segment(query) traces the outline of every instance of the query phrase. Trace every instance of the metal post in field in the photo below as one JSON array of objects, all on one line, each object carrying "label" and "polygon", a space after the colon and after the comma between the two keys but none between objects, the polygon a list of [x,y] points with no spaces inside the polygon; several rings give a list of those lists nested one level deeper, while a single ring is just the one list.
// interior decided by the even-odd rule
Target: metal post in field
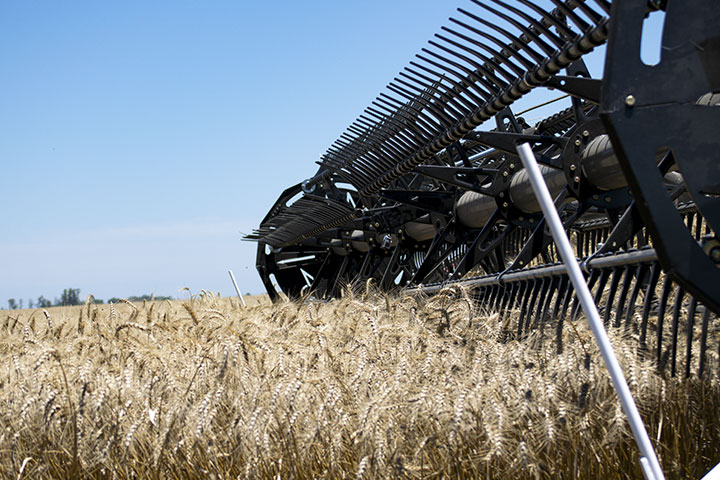
[{"label": "metal post in field", "polygon": [[605,330],[592,296],[548,189],[545,183],[532,150],[528,142],[517,146],[517,151],[529,176],[532,188],[539,203],[556,244],[583,309],[588,318],[592,331],[622,405],[641,453],[640,461],[644,475],[649,480],[664,480],[664,475],[621,368]]},{"label": "metal post in field", "polygon": [[228,270],[231,279],[235,289],[243,307],[246,307],[246,304],[238,286],[232,270]]}]

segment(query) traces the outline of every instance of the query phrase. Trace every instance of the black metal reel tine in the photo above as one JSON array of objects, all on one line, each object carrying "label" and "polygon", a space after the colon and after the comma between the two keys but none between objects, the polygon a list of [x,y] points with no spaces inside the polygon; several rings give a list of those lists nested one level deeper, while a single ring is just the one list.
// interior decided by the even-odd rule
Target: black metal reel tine
[{"label": "black metal reel tine", "polygon": [[576,322],[580,314],[581,310],[581,306],[578,298],[575,294],[575,296],[573,296],[572,305],[570,316],[570,318],[572,322]]},{"label": "black metal reel tine", "polygon": [[485,300],[486,309],[489,314],[493,314],[493,301],[495,296],[497,292],[497,285],[492,285],[489,290],[487,296]]},{"label": "black metal reel tine", "polygon": [[[419,84],[438,84],[437,90],[441,86],[444,90],[446,96],[456,98],[472,111],[477,105],[485,100],[476,95],[472,90],[467,88],[462,90],[456,89],[451,85],[450,87],[441,81],[446,77],[444,77],[434,80],[427,76],[411,68],[406,66],[400,74],[414,81]],[[411,72],[409,74],[404,72]]]},{"label": "black metal reel tine", "polygon": [[543,284],[544,284],[545,278],[543,278],[542,281],[534,280],[534,285],[531,296],[531,300],[525,313],[524,326],[525,324],[525,331],[528,332],[532,326],[531,323],[536,302]]},{"label": "black metal reel tine", "polygon": [[405,98],[410,101],[416,101],[421,104],[422,104],[423,108],[422,112],[426,112],[437,119],[442,128],[448,128],[453,124],[453,119],[447,118],[442,115],[431,108],[429,108],[429,102],[421,97],[418,97],[391,82],[386,88],[391,91]]},{"label": "black metal reel tine", "polygon": [[[437,99],[435,104],[433,104],[436,109],[442,106],[442,109],[447,110],[450,115],[455,119],[460,118],[467,114],[469,111],[460,107],[451,99],[441,93],[439,98],[435,96],[436,88],[425,86],[423,88],[398,77],[394,77],[394,81],[403,85],[410,89],[417,91],[421,95],[431,91],[433,98]],[[407,76],[400,72],[400,76]]]},{"label": "black metal reel tine", "polygon": [[435,34],[435,37],[440,39],[477,57],[485,64],[483,65],[479,64],[474,60],[464,55],[462,55],[448,48],[442,46],[432,41],[428,42],[433,45],[457,56],[465,61],[489,78],[496,78],[493,71],[497,70],[501,75],[507,79],[507,82],[498,83],[502,85],[516,80],[519,74],[517,71],[514,75],[504,68],[506,65],[512,67],[514,64],[508,63],[491,62],[491,59],[468,47],[460,43],[440,34]]},{"label": "black metal reel tine", "polygon": [[489,297],[486,302],[488,309],[489,313],[493,313],[493,311],[495,299],[498,294],[498,285],[493,285],[490,290],[490,294]]},{"label": "black metal reel tine", "polygon": [[545,293],[545,301],[543,306],[542,311],[538,310],[540,316],[539,323],[541,333],[541,337],[544,337],[544,333],[546,320],[550,306],[552,302],[553,298],[557,293],[557,289],[560,281],[558,277],[551,277],[548,283],[549,283],[548,288]]},{"label": "black metal reel tine", "polygon": [[672,329],[671,361],[671,376],[675,377],[676,369],[676,361],[677,347],[679,324],[679,318],[681,311],[682,303],[685,293],[682,287],[678,286],[677,292],[673,308]]},{"label": "black metal reel tine", "polygon": [[[417,78],[417,74],[411,75],[407,72],[415,73],[412,69],[406,67],[398,74],[421,87],[431,91],[439,96],[446,102],[446,106],[452,104],[454,109],[466,113],[471,112],[474,107],[473,103],[458,92],[452,91],[452,96],[448,94],[451,93],[446,86],[440,82],[426,82],[421,79]],[[397,78],[396,76],[396,81],[401,81]],[[443,86],[442,90],[438,87]]]},{"label": "black metal reel tine", "polygon": [[531,284],[536,283],[532,280],[525,280],[525,288],[523,289],[522,302],[520,312],[518,316],[518,323],[517,338],[519,341],[522,337],[524,317],[531,294],[532,288]]},{"label": "black metal reel tine", "polygon": [[576,231],[576,246],[577,254],[578,258],[585,258],[585,253],[583,247],[583,238],[585,234],[581,231],[577,230],[579,231]]},{"label": "black metal reel tine", "polygon": [[[406,145],[411,144],[415,147],[421,146],[421,142],[418,142],[414,136],[409,134],[415,130],[410,130],[405,122],[401,122],[396,116],[389,116],[389,115],[379,119],[392,127],[381,134],[384,139],[392,135],[398,143]],[[377,124],[378,115],[371,112],[367,109],[357,118],[365,122],[369,122],[373,125]]]},{"label": "black metal reel tine", "polygon": [[553,320],[557,320],[559,311],[565,295],[567,288],[567,281],[568,279],[566,275],[563,275],[559,277],[557,288],[557,293],[550,318]]},{"label": "black metal reel tine", "polygon": [[486,308],[485,307],[485,299],[487,295],[487,293],[488,287],[483,287],[479,295],[478,303],[485,313]]},{"label": "black metal reel tine", "polygon": [[664,317],[668,300],[673,287],[672,288],[673,282],[669,275],[666,275],[664,279],[663,288],[658,306],[657,329],[657,357],[658,367],[661,368],[665,365],[662,364],[662,334],[664,323]]},{"label": "black metal reel tine", "polygon": [[546,21],[551,23],[555,27],[568,39],[574,39],[578,34],[572,30],[567,24],[566,22],[561,21],[551,12],[547,12],[529,0],[519,0],[524,6],[529,8],[541,15]]},{"label": "black metal reel tine", "polygon": [[652,301],[655,295],[655,290],[660,276],[661,268],[657,262],[653,262],[650,271],[650,277],[644,295],[644,301],[642,313],[641,328],[640,341],[643,346],[646,342],[648,321],[652,305]]},{"label": "black metal reel tine", "polygon": [[478,0],[471,0],[471,1],[506,21],[522,32],[529,38],[548,56],[552,56],[555,50],[553,47],[546,42],[537,34],[511,16],[503,13],[496,9]]},{"label": "black metal reel tine", "polygon": [[[595,304],[598,305],[603,295],[606,284],[611,272],[609,269],[603,269],[598,275],[596,270],[593,271],[591,275],[591,284],[589,284],[589,288],[592,290],[594,282],[599,277],[600,282],[599,283],[595,293],[594,300]],[[595,276],[595,278],[592,277]]]},{"label": "black metal reel tine", "polygon": [[442,29],[450,32],[471,43],[492,53],[500,59],[509,63],[509,59],[511,56],[517,59],[522,66],[526,69],[533,69],[537,64],[523,56],[518,49],[510,47],[501,40],[485,32],[454,18],[449,18],[450,21],[492,42],[500,48],[499,52],[492,50],[483,43],[470,37],[455,31],[446,27],[442,27]]},{"label": "black metal reel tine", "polygon": [[601,22],[602,16],[593,10],[586,4],[584,0],[574,1],[571,3],[588,17],[591,21],[597,25]]},{"label": "black metal reel tine", "polygon": [[[493,57],[489,58],[484,55],[480,54],[477,50],[458,43],[457,45],[463,49],[483,60],[487,65],[494,66],[501,63],[514,72],[517,77],[524,75],[525,71],[522,66],[518,65],[513,61],[513,57],[506,55],[479,41],[465,35],[450,28],[443,26],[441,29],[471,44],[476,47],[481,48]],[[507,50],[506,45],[501,45],[501,48]],[[527,62],[531,64],[525,69],[532,67],[532,62]]]},{"label": "black metal reel tine", "polygon": [[648,265],[643,263],[638,266],[635,282],[629,298],[625,315],[626,322],[625,325],[625,330],[628,330],[634,315],[635,305],[639,292],[644,284],[649,271]]},{"label": "black metal reel tine", "polygon": [[[399,132],[392,132],[378,131],[373,133],[371,140],[371,145],[368,151],[377,150],[382,152],[382,148],[395,150],[394,156],[401,158],[405,156],[410,148],[401,145],[398,140]],[[360,115],[356,122],[365,125],[372,125],[371,119],[367,119],[364,115]]]},{"label": "black metal reel tine", "polygon": [[693,335],[695,315],[696,311],[697,301],[692,295],[688,309],[688,319],[686,343],[686,360],[685,377],[688,378],[690,377],[691,362],[691,354]]},{"label": "black metal reel tine", "polygon": [[710,309],[705,306],[702,318],[701,334],[700,345],[700,353],[698,375],[699,378],[702,378],[704,371],[706,360],[707,338],[708,334],[708,330],[710,315]]},{"label": "black metal reel tine", "polygon": [[558,317],[558,313],[560,305],[565,304],[569,290],[569,279],[566,275],[560,276],[560,278],[552,314],[551,318],[556,321],[556,331],[557,353],[561,355],[563,347],[562,340],[562,335],[564,324],[564,314]]},{"label": "black metal reel tine", "polygon": [[414,111],[418,119],[420,119],[415,121],[424,121],[424,125],[435,135],[443,128],[442,125],[437,122],[423,111],[418,109],[391,96],[383,92],[381,92],[379,96],[375,99],[379,102],[385,103],[392,107],[394,102],[396,108],[408,108]]},{"label": "black metal reel tine", "polygon": [[567,311],[570,304],[571,299],[578,298],[574,294],[574,288],[572,284],[568,278],[566,290],[562,304],[562,310],[559,318],[563,320],[563,322],[566,317]]},{"label": "black metal reel tine", "polygon": [[502,28],[497,25],[467,11],[461,8],[457,8],[459,12],[471,18],[479,23],[496,31],[504,36],[509,40],[510,40],[515,48],[525,50],[533,59],[538,64],[543,61],[544,57],[542,54],[531,48],[529,44],[521,39],[517,36]]},{"label": "black metal reel tine", "polygon": [[506,296],[507,296],[507,290],[505,285],[501,283],[497,286],[499,286],[499,293],[496,299],[494,307],[494,311],[499,312],[500,312],[501,306],[501,305],[504,301]]},{"label": "black metal reel tine", "polygon": [[[389,121],[396,130],[381,134],[386,139],[386,143],[403,152],[403,156],[409,155],[423,144],[419,141],[410,133],[414,133],[414,130],[405,129],[405,125],[395,119]],[[360,116],[367,120],[368,119],[364,114]]]},{"label": "black metal reel tine", "polygon": [[610,14],[611,8],[610,2],[607,0],[594,0],[594,1],[605,13]]},{"label": "black metal reel tine", "polygon": [[[506,310],[511,308],[512,302],[514,299],[514,293],[517,283],[512,283],[509,288],[509,292],[507,292],[503,297],[499,311],[500,318],[500,322],[502,323],[506,314]],[[507,286],[504,287],[507,289]]]},{"label": "black metal reel tine", "polygon": [[[427,125],[421,119],[419,120],[414,117],[408,119],[407,116],[409,112],[402,110],[392,110],[387,105],[383,105],[381,100],[377,99],[370,103],[380,109],[390,112],[398,112],[403,118],[424,141],[428,141],[434,136],[433,130],[429,130]],[[367,107],[365,112],[369,114],[373,114],[376,116],[383,116],[382,112],[379,111],[372,107]]]},{"label": "black metal reel tine", "polygon": [[[462,81],[467,82],[471,85],[475,85],[480,84],[487,88],[490,92],[497,93],[500,89],[508,84],[506,82],[502,82],[494,76],[492,78],[479,75],[471,69],[455,61],[448,59],[433,51],[422,47],[422,51],[462,71],[465,75],[447,66],[438,63],[417,53],[416,57],[453,75]],[[492,84],[485,78],[490,78],[493,82]],[[435,43],[431,41],[430,44]]]},{"label": "black metal reel tine", "polygon": [[605,303],[605,307],[603,322],[606,327],[608,326],[611,311],[617,289],[619,284],[620,278],[619,267],[613,267],[612,278],[608,294],[608,297]]},{"label": "black metal reel tine", "polygon": [[[563,48],[566,44],[566,43],[546,26],[531,16],[521,10],[511,6],[500,0],[489,0],[501,6],[517,15],[534,27],[538,31],[546,35],[547,38],[559,49]],[[546,12],[539,10],[542,16],[550,22],[552,17]],[[539,8],[537,7],[532,9],[538,12]]]},{"label": "black metal reel tine", "polygon": [[626,265],[625,270],[623,277],[620,295],[617,304],[616,309],[615,328],[620,327],[622,320],[622,315],[624,312],[625,303],[627,299],[627,294],[634,277],[635,268],[631,267],[630,265]]},{"label": "black metal reel tine", "polygon": [[[441,118],[450,124],[462,118],[462,114],[452,109],[446,112],[446,106],[438,98],[426,91],[395,77],[393,81],[388,86],[388,88],[393,87],[398,94],[404,93],[410,97],[414,97],[414,101],[422,104],[429,113],[434,114],[437,118]],[[414,90],[419,94],[415,94],[406,88]],[[403,85],[398,85],[399,82]]]},{"label": "black metal reel tine", "polygon": [[[439,73],[429,67],[414,61],[410,61],[409,64],[439,78],[442,78],[452,84],[453,88],[460,92],[464,92],[470,96],[471,89],[475,91],[483,100],[481,103],[485,102],[492,98],[494,94],[484,90],[477,84],[464,79],[460,82],[448,77],[445,73]],[[417,58],[427,61],[424,57],[416,55]]]},{"label": "black metal reel tine", "polygon": [[564,0],[551,0],[554,5],[581,30],[585,32],[592,26],[589,24],[575,13],[573,9],[566,7]]},{"label": "black metal reel tine", "polygon": [[544,305],[550,281],[547,277],[544,277],[541,282],[538,295],[537,296],[537,303],[532,306],[529,313],[528,318],[528,324],[534,329],[539,325],[541,310],[542,310],[541,306]]}]

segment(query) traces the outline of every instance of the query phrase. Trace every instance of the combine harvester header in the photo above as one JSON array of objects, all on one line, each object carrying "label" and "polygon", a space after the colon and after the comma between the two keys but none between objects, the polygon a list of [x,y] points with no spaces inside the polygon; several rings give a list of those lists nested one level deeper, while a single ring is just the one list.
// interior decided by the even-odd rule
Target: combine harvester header
[{"label": "combine harvester header", "polygon": [[[688,376],[717,369],[717,324],[720,300],[720,6],[716,0],[551,0],[473,0],[450,21],[326,151],[314,176],[285,190],[249,239],[258,242],[257,268],[271,298],[280,290],[292,298],[311,291],[318,299],[339,296],[343,284],[373,280],[380,288],[432,292],[455,282],[470,287],[479,304],[503,312],[518,308],[517,338],[553,322],[561,333],[564,320],[577,317],[580,307],[517,152],[518,144],[530,144],[606,325],[633,331],[657,358],[658,366]],[[512,109],[515,104],[549,103],[548,88],[566,94],[567,107],[531,125]],[[644,64],[641,47],[649,15],[665,15],[658,64]],[[585,60],[604,55],[604,77],[591,79]]]}]

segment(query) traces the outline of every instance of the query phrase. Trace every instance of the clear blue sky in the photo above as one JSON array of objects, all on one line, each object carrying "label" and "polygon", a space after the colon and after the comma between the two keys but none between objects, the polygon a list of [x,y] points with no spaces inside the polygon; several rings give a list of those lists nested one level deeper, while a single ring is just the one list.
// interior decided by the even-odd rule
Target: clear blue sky
[{"label": "clear blue sky", "polygon": [[[0,307],[7,305],[7,299],[56,298],[64,288],[80,288],[83,299],[89,292],[102,299],[151,293],[176,296],[183,287],[233,294],[227,271],[233,268],[243,293],[264,291],[254,268],[256,244],[240,241],[241,235],[254,229],[283,189],[312,175],[323,152],[460,6],[473,9],[469,1],[398,0],[282,2],[219,1],[33,2],[7,0],[0,4],[0,214]],[[593,66],[595,76],[601,71],[601,58]]]},{"label": "clear blue sky", "polygon": [[233,293],[226,270],[233,269],[243,291],[259,292],[263,290],[254,268],[255,244],[240,241],[241,233],[255,228],[282,190],[314,173],[320,155],[452,14],[457,2],[419,1],[347,1],[304,2],[196,1],[108,2],[5,1],[0,4],[0,215],[0,308],[11,298],[58,297],[64,288],[80,288],[82,297],[91,293],[103,299],[150,293],[178,296],[181,287]]}]

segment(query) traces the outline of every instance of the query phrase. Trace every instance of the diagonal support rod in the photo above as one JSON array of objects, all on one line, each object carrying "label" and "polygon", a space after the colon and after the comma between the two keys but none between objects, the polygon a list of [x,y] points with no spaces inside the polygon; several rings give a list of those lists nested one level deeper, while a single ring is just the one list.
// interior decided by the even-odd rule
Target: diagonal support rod
[{"label": "diagonal support rod", "polygon": [[592,331],[621,402],[622,407],[627,417],[641,453],[640,461],[644,475],[649,480],[664,480],[664,475],[621,368],[600,318],[598,311],[574,253],[560,218],[538,166],[537,161],[528,142],[517,146],[517,151],[530,179],[532,188],[543,212],[581,304],[589,320]]}]

